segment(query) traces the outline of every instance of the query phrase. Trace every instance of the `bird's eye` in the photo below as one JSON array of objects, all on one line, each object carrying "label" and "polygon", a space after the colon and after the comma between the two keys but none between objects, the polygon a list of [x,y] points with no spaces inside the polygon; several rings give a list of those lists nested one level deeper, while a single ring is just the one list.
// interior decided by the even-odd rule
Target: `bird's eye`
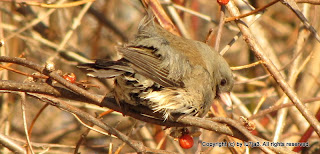
[{"label": "bird's eye", "polygon": [[222,79],[220,82],[221,87],[222,86],[225,86],[227,82],[227,80],[226,79]]}]

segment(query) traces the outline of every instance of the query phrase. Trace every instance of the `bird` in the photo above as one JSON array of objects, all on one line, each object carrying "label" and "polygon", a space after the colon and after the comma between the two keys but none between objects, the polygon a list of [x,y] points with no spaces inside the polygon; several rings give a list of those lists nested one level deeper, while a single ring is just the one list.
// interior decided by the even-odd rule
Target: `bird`
[{"label": "bird", "polygon": [[104,59],[98,59],[93,63],[80,64],[80,67],[90,71],[87,75],[92,77],[109,79],[114,77],[114,95],[118,104],[125,103],[133,105],[142,105],[147,107],[155,112],[159,112],[163,114],[163,119],[166,120],[175,115],[189,115],[201,117],[205,116],[209,110],[214,99],[223,99],[227,104],[231,104],[231,100],[229,94],[233,87],[234,82],[232,72],[226,60],[216,51],[208,45],[202,42],[177,36],[167,31],[158,24],[149,18],[142,20],[139,26],[137,34],[133,40],[126,44],[117,47],[117,51],[123,56],[119,60],[111,61]]}]

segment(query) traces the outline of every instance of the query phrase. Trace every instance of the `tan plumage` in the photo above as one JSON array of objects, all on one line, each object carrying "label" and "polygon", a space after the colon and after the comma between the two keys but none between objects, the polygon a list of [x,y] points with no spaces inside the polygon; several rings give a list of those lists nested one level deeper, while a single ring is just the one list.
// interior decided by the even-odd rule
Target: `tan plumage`
[{"label": "tan plumage", "polygon": [[208,112],[213,99],[218,98],[217,94],[224,92],[230,92],[233,86],[233,80],[231,71],[226,61],[213,49],[204,43],[179,37],[168,32],[158,25],[151,21],[147,21],[142,24],[136,37],[133,41],[126,45],[118,48],[118,51],[124,56],[120,60],[111,62],[104,60],[98,60],[92,64],[83,64],[87,69],[94,72],[89,73],[90,76],[104,78],[111,78],[115,77],[115,96],[119,103],[128,103],[134,105],[142,104],[157,112],[162,112],[165,120],[173,114],[187,114],[196,115],[202,117]]}]

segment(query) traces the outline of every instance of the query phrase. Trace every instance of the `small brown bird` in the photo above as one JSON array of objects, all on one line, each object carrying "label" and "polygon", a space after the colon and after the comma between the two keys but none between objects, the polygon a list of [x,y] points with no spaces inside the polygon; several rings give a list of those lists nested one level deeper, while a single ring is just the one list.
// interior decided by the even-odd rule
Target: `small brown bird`
[{"label": "small brown bird", "polygon": [[194,115],[202,117],[207,113],[214,99],[219,98],[225,99],[231,97],[226,97],[225,93],[229,93],[233,86],[234,80],[228,64],[222,56],[216,51],[205,43],[188,39],[182,38],[172,34],[153,22],[153,20],[143,21],[139,28],[136,38],[128,44],[117,48],[122,55],[124,57],[117,61],[109,61],[102,59],[96,60],[95,63],[85,64],[81,66],[92,72],[87,75],[100,78],[115,78],[115,86],[114,91],[115,97],[118,103],[128,103],[134,105],[144,105],[156,112],[163,112],[165,120],[174,114],[183,114]]}]

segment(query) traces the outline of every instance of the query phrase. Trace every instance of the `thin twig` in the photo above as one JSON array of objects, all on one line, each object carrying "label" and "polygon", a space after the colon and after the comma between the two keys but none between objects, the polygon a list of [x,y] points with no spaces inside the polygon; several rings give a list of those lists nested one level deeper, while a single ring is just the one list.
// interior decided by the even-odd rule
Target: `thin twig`
[{"label": "thin twig", "polygon": [[[191,39],[190,33],[187,30],[182,20],[174,7],[170,5],[168,5],[167,8],[172,18],[172,19],[177,26],[181,33],[183,37],[190,39]],[[169,3],[171,3],[171,0],[163,0]]]},{"label": "thin twig", "polygon": [[56,54],[55,54],[46,61],[53,61],[53,59],[57,58],[58,55],[65,46],[78,26],[80,26],[81,20],[92,4],[93,3],[92,1],[85,4],[85,5],[79,13],[78,16],[73,19],[73,22],[70,29],[69,30],[64,36],[63,40],[60,43],[57,49],[55,50],[57,51]]},{"label": "thin twig", "polygon": [[230,68],[232,71],[245,69],[256,66],[264,62],[261,61],[259,61],[249,64],[241,66],[231,67]]},{"label": "thin twig", "polygon": [[47,79],[49,77],[45,76],[41,76],[28,74],[15,69],[8,67],[9,66],[0,65],[1,68],[14,72],[18,74],[19,74],[30,77],[37,78]]},{"label": "thin twig", "polygon": [[294,0],[298,3],[307,3],[316,5],[320,5],[320,1],[318,0]]},{"label": "thin twig", "polygon": [[49,97],[37,94],[28,94],[39,99],[45,102],[47,102],[51,104],[52,105],[65,110],[69,112],[73,113],[80,117],[85,119],[93,123],[101,128],[102,128],[108,132],[113,134],[123,141],[127,143],[127,144],[138,152],[145,152],[145,148],[141,142],[132,140],[122,133],[98,119],[87,113],[77,108],[70,105],[69,105],[63,101],[52,97]]},{"label": "thin twig", "polygon": [[220,18],[219,22],[218,29],[215,41],[215,47],[214,45],[215,50],[219,52],[219,46],[221,41],[222,33],[225,22],[224,23],[225,17],[225,7],[224,5],[220,5]]},{"label": "thin twig", "polygon": [[49,104],[45,104],[38,112],[36,115],[33,119],[30,126],[28,132],[28,134],[30,137],[35,123],[36,121],[44,110],[44,109],[48,107]]},{"label": "thin twig", "polygon": [[67,3],[59,4],[48,4],[36,2],[31,2],[33,1],[27,2],[29,1],[25,2],[28,5],[37,6],[45,8],[64,8],[73,7],[85,4],[89,2],[92,2],[96,0],[79,0],[81,1],[76,1]]},{"label": "thin twig", "polygon": [[254,10],[248,13],[233,17],[226,18],[225,21],[226,22],[228,22],[241,19],[242,18],[246,17],[250,15],[252,15],[264,10],[269,7],[277,3],[279,0],[275,0],[271,2],[264,6]]},{"label": "thin twig", "polygon": [[20,92],[22,93],[19,93],[21,98],[21,106],[23,123],[26,139],[27,143],[26,143],[27,145],[26,150],[28,151],[30,150],[32,154],[34,154],[34,153],[30,140],[30,135],[29,137],[27,122],[25,110],[26,102],[26,94],[24,92]]},{"label": "thin twig", "polygon": [[[232,39],[220,52],[221,55],[224,55],[226,51],[228,51],[231,47],[239,38],[242,34],[241,32],[238,32]],[[259,19],[262,15],[263,14],[259,14],[255,15],[254,19],[250,21],[250,23],[248,25],[249,27]]]},{"label": "thin twig", "polygon": [[[80,147],[83,142],[83,141],[89,133],[91,129],[89,127],[87,130],[83,132],[81,136],[76,145],[76,147],[74,151],[74,154],[78,154],[78,151]],[[100,118],[104,116],[113,112],[115,110],[110,109],[109,110],[100,114],[99,115],[97,118]],[[93,127],[95,125],[91,124],[87,126]]]},{"label": "thin twig", "polygon": [[[57,9],[50,9],[45,13],[41,14],[41,16],[33,20],[29,23],[24,25],[27,25],[17,31],[11,34],[4,39],[6,41],[7,41],[12,38],[18,34],[19,34],[32,27],[37,24],[43,20],[55,11]],[[65,2],[67,0],[62,0],[58,2],[57,3],[57,4],[61,4]]]},{"label": "thin twig", "polygon": [[107,136],[115,137],[116,138],[115,136],[110,135],[107,133],[106,133],[94,128],[93,127],[86,124],[75,114],[73,113],[71,113],[82,125],[89,129],[101,134]]},{"label": "thin twig", "polygon": [[[280,109],[285,108],[291,107],[295,105],[291,103],[285,103],[287,104],[282,104],[270,107],[270,108],[260,111],[248,118],[249,120],[256,119],[260,117],[262,117],[272,112],[274,112]],[[312,98],[303,100],[304,103],[311,103],[316,101],[320,101],[320,97],[314,97],[316,98]]]},{"label": "thin twig", "polygon": [[320,41],[320,37],[317,32],[317,31],[310,23],[302,13],[299,8],[295,1],[293,0],[281,0],[282,3],[294,12],[304,25],[314,36],[317,40],[319,43]]}]

